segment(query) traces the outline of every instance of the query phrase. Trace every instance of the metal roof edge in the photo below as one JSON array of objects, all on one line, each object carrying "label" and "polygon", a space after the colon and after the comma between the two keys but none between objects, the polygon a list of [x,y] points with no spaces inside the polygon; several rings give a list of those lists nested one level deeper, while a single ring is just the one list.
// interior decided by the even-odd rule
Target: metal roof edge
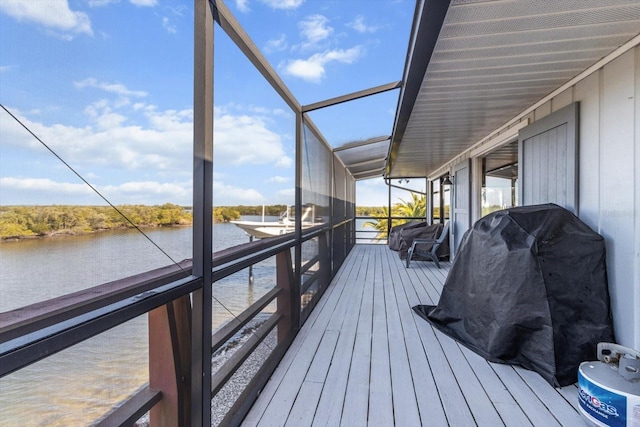
[{"label": "metal roof edge", "polygon": [[385,177],[390,174],[401,141],[405,131],[429,63],[450,5],[450,0],[427,0],[417,3],[412,33],[408,49],[402,88],[400,94],[387,162],[384,173]]}]

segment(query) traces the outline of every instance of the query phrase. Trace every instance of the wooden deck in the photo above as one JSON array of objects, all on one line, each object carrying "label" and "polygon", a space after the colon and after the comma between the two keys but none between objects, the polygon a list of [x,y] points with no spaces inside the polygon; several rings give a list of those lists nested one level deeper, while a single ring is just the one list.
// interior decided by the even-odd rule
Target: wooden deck
[{"label": "wooden deck", "polygon": [[536,373],[511,366],[490,363],[433,328],[410,309],[413,305],[437,303],[449,266],[446,262],[440,271],[430,262],[415,262],[407,269],[396,253],[381,245],[357,245],[297,337],[245,420],[245,426],[366,426],[500,426],[585,426],[577,410],[577,386],[554,389]]}]

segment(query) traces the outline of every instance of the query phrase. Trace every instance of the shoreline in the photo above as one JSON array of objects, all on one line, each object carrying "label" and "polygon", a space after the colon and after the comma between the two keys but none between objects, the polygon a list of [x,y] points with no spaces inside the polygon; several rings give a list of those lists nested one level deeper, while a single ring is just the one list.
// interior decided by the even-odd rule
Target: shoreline
[{"label": "shoreline", "polygon": [[140,229],[141,230],[147,229],[170,228],[191,227],[192,223],[186,224],[164,225],[160,224],[156,225],[147,225],[134,227],[132,226],[126,227],[128,226],[117,227],[105,229],[98,229],[87,231],[75,231],[71,230],[59,231],[36,235],[21,235],[8,237],[0,239],[0,243],[9,242],[17,242],[29,240],[34,240],[63,237],[63,238],[80,236],[108,232]]}]

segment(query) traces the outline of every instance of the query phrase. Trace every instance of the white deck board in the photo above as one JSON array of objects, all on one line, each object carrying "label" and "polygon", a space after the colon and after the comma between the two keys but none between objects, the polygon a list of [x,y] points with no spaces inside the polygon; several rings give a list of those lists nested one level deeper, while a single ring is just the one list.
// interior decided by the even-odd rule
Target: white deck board
[{"label": "white deck board", "polygon": [[490,363],[434,328],[410,309],[416,304],[437,304],[450,264],[445,262],[440,270],[431,262],[413,262],[407,269],[396,253],[381,245],[356,245],[260,395],[243,424],[247,426],[420,426],[555,426],[581,426],[583,422],[577,410],[577,389],[574,385],[555,390],[536,373],[512,366]]},{"label": "white deck board", "polygon": [[393,406],[391,384],[391,376],[387,322],[387,316],[385,306],[384,284],[380,269],[382,258],[378,252],[375,263],[375,274],[373,283],[374,289],[374,305],[371,344],[371,361],[361,360],[353,361],[357,363],[370,363],[371,369],[369,388],[369,419],[374,421],[380,425],[389,425],[393,420]]},{"label": "white deck board", "polygon": [[[346,391],[354,345],[356,338],[356,331],[358,323],[358,310],[350,310],[345,317],[342,328],[339,332],[339,336],[335,352],[331,361],[326,380],[327,387],[324,388],[320,397],[314,420],[314,425],[318,425],[316,420],[331,420],[333,425],[338,425],[340,421]],[[355,277],[355,282],[364,281],[368,261],[363,259]],[[354,287],[351,297],[354,305],[361,305],[362,295],[361,289]]]},{"label": "white deck board", "polygon": [[[389,339],[389,352],[391,368],[393,403],[396,424],[409,426],[420,424],[420,419],[411,369],[405,342],[405,337],[399,311],[407,309],[404,304],[399,309],[394,288],[394,283],[398,277],[396,272],[392,270],[388,257],[384,256],[381,263],[384,287],[387,322],[387,331]],[[395,262],[391,261],[395,267]]]}]

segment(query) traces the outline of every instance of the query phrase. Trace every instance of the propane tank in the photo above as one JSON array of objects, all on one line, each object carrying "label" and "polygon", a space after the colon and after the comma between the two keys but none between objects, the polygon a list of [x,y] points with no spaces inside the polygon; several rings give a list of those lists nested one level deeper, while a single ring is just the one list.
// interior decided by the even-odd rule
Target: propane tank
[{"label": "propane tank", "polygon": [[589,423],[596,426],[619,427],[640,427],[640,352],[623,346],[611,343],[599,343],[597,347],[598,361],[580,363],[578,374],[578,387],[580,411]]}]

